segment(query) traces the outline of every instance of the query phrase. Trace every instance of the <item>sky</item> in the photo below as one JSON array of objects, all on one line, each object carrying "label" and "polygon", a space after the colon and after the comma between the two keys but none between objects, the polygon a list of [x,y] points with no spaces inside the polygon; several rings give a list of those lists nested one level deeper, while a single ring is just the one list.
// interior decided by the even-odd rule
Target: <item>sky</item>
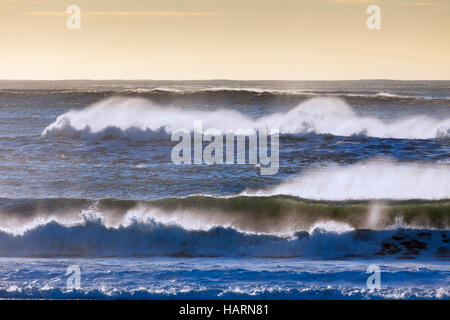
[{"label": "sky", "polygon": [[[147,0],[0,0],[0,79],[175,79],[299,80],[378,79],[433,80],[450,80],[450,0],[429,1],[425,0]],[[381,30],[369,30],[365,24],[370,15],[366,13],[367,7],[373,4],[380,6]],[[73,30],[66,28],[69,15],[66,10],[69,5],[77,5],[81,11],[81,28]]]}]

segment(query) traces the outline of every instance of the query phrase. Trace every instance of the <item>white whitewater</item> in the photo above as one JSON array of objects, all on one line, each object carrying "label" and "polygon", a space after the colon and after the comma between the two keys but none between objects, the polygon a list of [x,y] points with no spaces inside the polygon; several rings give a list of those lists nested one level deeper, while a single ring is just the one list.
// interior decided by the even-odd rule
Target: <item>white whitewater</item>
[{"label": "white whitewater", "polygon": [[309,170],[304,174],[267,190],[248,190],[243,193],[247,195],[265,196],[278,195],[289,195],[307,199],[340,201],[349,200],[365,200],[380,199],[403,200],[414,199],[431,200],[450,199],[450,166],[442,164],[433,165],[429,164],[405,163],[397,163],[386,160],[380,160],[346,166],[331,165]]},{"label": "white whitewater", "polygon": [[308,100],[287,112],[276,113],[256,119],[252,119],[238,111],[228,110],[215,110],[211,111],[159,106],[147,100],[138,98],[111,98],[92,105],[82,110],[72,110],[60,116],[42,132],[42,136],[53,136],[91,138],[128,138],[138,140],[145,140],[157,133],[164,133],[169,134],[173,131],[181,128],[193,131],[193,122],[201,120],[205,129],[216,128],[223,132],[227,129],[256,129],[261,128],[278,129],[281,134],[304,134],[311,133],[344,136],[361,135],[382,138],[417,139],[425,139],[446,138],[450,136],[450,118],[438,120],[423,116],[414,116],[387,123],[374,117],[366,117],[360,116],[343,100],[335,98],[316,98]]}]

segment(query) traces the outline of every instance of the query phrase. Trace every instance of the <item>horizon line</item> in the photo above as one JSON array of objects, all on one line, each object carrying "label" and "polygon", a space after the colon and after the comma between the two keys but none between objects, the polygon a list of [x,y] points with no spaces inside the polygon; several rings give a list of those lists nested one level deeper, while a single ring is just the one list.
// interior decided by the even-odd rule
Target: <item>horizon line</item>
[{"label": "horizon line", "polygon": [[241,79],[219,78],[191,79],[147,79],[149,78],[141,79],[138,78],[134,79],[122,79],[118,78],[102,79],[72,78],[62,79],[24,79],[0,79],[0,81],[43,81],[53,82],[62,81],[168,81],[172,82],[187,81],[230,81],[240,82],[263,81],[270,81],[289,82],[312,81],[379,81],[450,81],[450,79],[407,79],[385,78],[370,78],[348,79]]}]

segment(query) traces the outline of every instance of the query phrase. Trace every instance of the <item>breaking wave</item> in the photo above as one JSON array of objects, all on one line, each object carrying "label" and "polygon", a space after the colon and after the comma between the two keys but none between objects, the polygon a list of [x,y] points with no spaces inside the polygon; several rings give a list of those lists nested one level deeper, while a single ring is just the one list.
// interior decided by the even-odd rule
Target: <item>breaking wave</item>
[{"label": "breaking wave", "polygon": [[175,130],[183,128],[192,131],[194,122],[201,120],[203,124],[203,129],[216,128],[224,132],[228,129],[254,129],[263,128],[278,129],[281,134],[331,134],[337,136],[345,136],[362,135],[381,138],[422,139],[449,138],[450,134],[450,119],[437,120],[423,116],[415,116],[394,121],[388,123],[373,117],[360,116],[348,105],[342,100],[335,98],[314,98],[301,103],[290,111],[276,113],[256,119],[251,118],[237,111],[231,110],[194,110],[185,108],[165,107],[153,103],[145,99],[133,98],[111,98],[94,104],[87,108],[80,110],[72,110],[58,117],[56,121],[43,130],[42,137],[53,136],[70,138],[93,139],[102,139],[121,138],[139,140],[159,139],[168,135]]},{"label": "breaking wave", "polygon": [[107,227],[117,227],[132,218],[140,221],[150,219],[169,225],[176,224],[187,230],[208,230],[217,226],[226,228],[231,227],[241,232],[272,234],[291,234],[298,231],[308,231],[319,223],[330,221],[354,229],[388,229],[393,227],[450,229],[450,200],[430,201],[417,200],[397,201],[380,200],[360,201],[342,201],[338,202],[306,200],[287,196],[241,196],[227,197],[191,196],[183,198],[166,198],[152,201],[111,199],[69,199],[65,198],[47,199],[0,199],[0,231],[21,234],[28,230],[52,221],[57,221],[65,225],[74,225],[82,222],[80,214],[93,213],[102,217],[102,223]]},{"label": "breaking wave", "polygon": [[381,207],[367,202],[338,204],[306,201],[283,197],[257,198],[240,197],[230,198],[189,197],[147,201],[68,199],[3,199],[1,203],[0,256],[39,257],[70,256],[130,257],[139,256],[240,256],[263,257],[318,257],[322,258],[343,257],[371,257],[375,255],[409,259],[428,256],[448,258],[450,253],[448,222],[449,202],[404,202],[385,204]]},{"label": "breaking wave", "polygon": [[375,255],[394,255],[400,258],[414,258],[418,256],[449,257],[449,231],[396,229],[375,231],[367,230],[356,230],[346,225],[333,222],[317,224],[308,231],[298,231],[289,236],[240,232],[233,228],[215,227],[205,230],[188,230],[176,224],[166,224],[151,218],[141,220],[134,218],[116,227],[106,227],[99,215],[84,215],[81,223],[66,225],[53,220],[41,225],[36,226],[19,235],[15,235],[4,231],[0,233],[0,255],[20,257],[89,256],[109,257],[120,256],[241,256],[264,257],[369,257]]},{"label": "breaking wave", "polygon": [[338,201],[347,200],[392,199],[396,200],[419,199],[429,200],[450,199],[450,168],[447,164],[434,165],[415,163],[397,163],[385,161],[374,161],[346,166],[329,166],[310,170],[301,176],[284,182],[270,189],[264,190],[248,190],[243,194],[260,196],[279,195],[287,195],[316,200],[334,200]]}]

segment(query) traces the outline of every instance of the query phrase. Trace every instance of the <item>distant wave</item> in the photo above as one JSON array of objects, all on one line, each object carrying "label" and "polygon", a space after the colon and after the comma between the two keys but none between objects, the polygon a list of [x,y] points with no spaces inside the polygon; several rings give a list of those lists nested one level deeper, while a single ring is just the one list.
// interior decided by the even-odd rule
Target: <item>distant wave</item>
[{"label": "distant wave", "polygon": [[279,195],[289,195],[307,199],[324,200],[351,200],[392,199],[396,200],[419,199],[429,200],[450,199],[450,167],[445,164],[435,165],[411,163],[396,163],[384,160],[345,166],[331,166],[312,169],[301,176],[284,182],[272,188],[265,190],[248,190],[243,194],[260,196]]},{"label": "distant wave", "polygon": [[136,87],[130,88],[103,86],[98,87],[92,86],[88,88],[42,89],[0,89],[0,95],[22,95],[36,96],[52,94],[59,95],[75,95],[79,94],[85,97],[91,95],[95,97],[120,96],[125,97],[139,97],[153,99],[163,102],[169,102],[181,99],[214,103],[222,101],[259,102],[265,99],[270,101],[299,102],[305,99],[317,96],[324,96],[366,100],[377,101],[395,101],[422,100],[440,102],[444,103],[450,99],[450,96],[446,95],[435,96],[431,95],[425,95],[421,92],[417,93],[412,92],[408,94],[379,91],[333,90],[293,89],[273,89],[261,87],[205,87],[201,88],[191,87],[166,87],[162,86],[156,87]]},{"label": "distant wave", "polygon": [[137,88],[123,89],[118,92],[121,94],[131,94],[136,93],[146,95],[149,97],[161,95],[171,95],[174,97],[186,96],[216,98],[227,98],[234,99],[238,98],[247,99],[254,99],[258,97],[271,98],[296,98],[294,97],[305,98],[316,96],[353,97],[387,100],[387,99],[396,100],[450,100],[450,97],[416,95],[398,94],[379,91],[368,91],[364,92],[352,91],[337,91],[297,89],[272,89],[260,88],[224,87],[216,87],[196,89],[176,88],[166,88],[161,87],[157,88]]},{"label": "distant wave", "polygon": [[334,98],[315,98],[304,102],[289,111],[276,113],[256,119],[252,119],[238,111],[230,110],[217,110],[209,111],[170,107],[162,107],[144,99],[130,98],[112,98],[94,104],[87,108],[76,111],[72,110],[60,116],[41,133],[43,137],[54,137],[92,139],[108,139],[121,138],[135,140],[159,139],[180,128],[193,130],[194,121],[203,121],[204,129],[217,128],[223,132],[227,129],[254,129],[263,128],[278,129],[281,134],[331,134],[337,136],[345,136],[362,135],[381,138],[417,139],[425,139],[446,138],[450,137],[450,118],[438,120],[422,116],[415,116],[394,121],[388,123],[372,117],[359,116],[342,100]]}]

